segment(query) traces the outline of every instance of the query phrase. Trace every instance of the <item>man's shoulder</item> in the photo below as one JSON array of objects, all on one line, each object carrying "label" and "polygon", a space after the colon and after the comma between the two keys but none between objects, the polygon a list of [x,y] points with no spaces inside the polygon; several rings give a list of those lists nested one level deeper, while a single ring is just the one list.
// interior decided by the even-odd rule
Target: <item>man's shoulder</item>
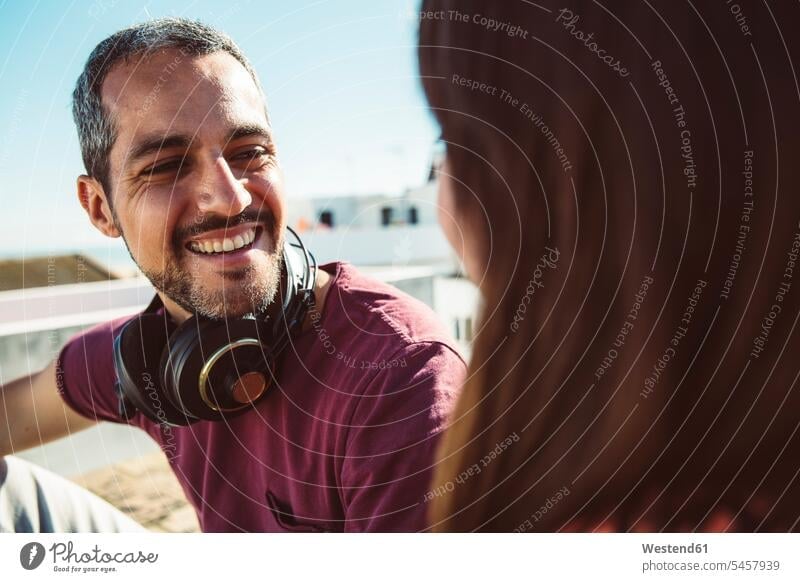
[{"label": "man's shoulder", "polygon": [[128,322],[139,314],[139,312],[95,323],[81,330],[75,332],[65,343],[65,347],[69,347],[79,345],[86,350],[102,350],[106,348],[110,349],[114,342],[116,336]]},{"label": "man's shoulder", "polygon": [[80,344],[87,349],[101,349],[106,346],[110,348],[113,343],[114,338],[128,322],[140,313],[136,313],[107,320],[96,323],[74,333],[67,341],[65,345],[68,346]]},{"label": "man's shoulder", "polygon": [[[373,435],[361,440],[365,456],[384,454],[386,450],[396,450],[398,442],[404,439],[418,443],[439,432],[444,426],[460,390],[467,368],[463,357],[433,310],[424,303],[397,288],[364,273],[347,263],[332,263],[324,267],[334,276],[320,323],[315,330],[324,348],[331,344],[328,354],[334,357],[336,364],[329,369],[335,372],[340,391],[358,396],[348,421],[350,425],[358,427],[362,435]],[[381,440],[382,427],[391,434],[390,441]]]},{"label": "man's shoulder", "polygon": [[137,314],[133,314],[98,323],[75,333],[66,342],[59,352],[57,363],[59,393],[68,405],[79,413],[90,418],[120,422],[117,406],[117,399],[114,387],[116,376],[113,360],[113,342],[120,329]]},{"label": "man's shoulder", "polygon": [[363,272],[346,261],[324,265],[333,275],[333,281],[325,302],[324,319],[333,322],[338,331],[360,336],[362,340],[370,338],[373,344],[378,343],[394,345],[397,349],[415,344],[426,343],[439,343],[458,354],[454,341],[434,311],[425,303],[395,287]]},{"label": "man's shoulder", "polygon": [[63,372],[66,383],[77,389],[89,389],[93,384],[102,385],[111,384],[117,378],[113,363],[113,348],[114,340],[125,324],[135,317],[138,313],[132,314],[100,322],[78,331],[68,338],[60,350],[57,361],[58,368]]}]

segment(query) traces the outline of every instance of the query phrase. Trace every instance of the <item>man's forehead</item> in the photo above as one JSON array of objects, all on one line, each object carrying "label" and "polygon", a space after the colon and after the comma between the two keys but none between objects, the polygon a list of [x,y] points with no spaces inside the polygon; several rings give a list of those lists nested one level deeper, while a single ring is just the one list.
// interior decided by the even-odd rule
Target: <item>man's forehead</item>
[{"label": "man's forehead", "polygon": [[134,58],[113,68],[106,77],[102,90],[103,103],[113,118],[119,137],[132,141],[135,135],[148,134],[159,131],[198,133],[203,127],[211,129],[218,124],[220,131],[227,131],[229,125],[267,123],[263,98],[248,71],[232,55],[222,52],[199,56],[189,55],[178,49],[165,49],[149,56]]}]

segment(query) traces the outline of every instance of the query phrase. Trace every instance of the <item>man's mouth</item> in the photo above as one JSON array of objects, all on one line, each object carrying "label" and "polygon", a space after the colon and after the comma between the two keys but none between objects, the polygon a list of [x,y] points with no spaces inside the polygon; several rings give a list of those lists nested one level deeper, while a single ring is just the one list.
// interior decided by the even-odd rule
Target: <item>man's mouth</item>
[{"label": "man's mouth", "polygon": [[189,241],[186,246],[191,251],[195,253],[207,255],[222,255],[229,253],[246,250],[252,247],[254,242],[262,232],[263,228],[259,226],[250,226],[252,227],[229,229],[225,237],[215,237],[211,236]]}]

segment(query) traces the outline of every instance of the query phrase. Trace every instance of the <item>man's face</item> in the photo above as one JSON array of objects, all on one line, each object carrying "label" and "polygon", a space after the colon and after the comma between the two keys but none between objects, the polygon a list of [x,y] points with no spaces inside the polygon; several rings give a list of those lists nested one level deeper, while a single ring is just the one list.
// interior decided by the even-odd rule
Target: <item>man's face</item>
[{"label": "man's face", "polygon": [[188,313],[220,318],[263,312],[274,296],[279,284],[285,220],[282,175],[278,166],[263,99],[249,73],[235,58],[223,51],[200,57],[188,56],[177,50],[165,50],[147,59],[137,59],[115,66],[105,79],[102,90],[103,103],[119,132],[109,158],[109,196],[114,210],[114,219],[135,262],[157,288]]}]

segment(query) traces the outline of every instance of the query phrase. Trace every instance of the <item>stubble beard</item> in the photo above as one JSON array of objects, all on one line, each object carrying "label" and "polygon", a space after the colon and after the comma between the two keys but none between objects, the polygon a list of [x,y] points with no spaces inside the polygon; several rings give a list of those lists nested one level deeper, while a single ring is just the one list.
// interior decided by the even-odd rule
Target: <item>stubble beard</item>
[{"label": "stubble beard", "polygon": [[[176,265],[177,261],[172,261],[160,272],[142,270],[145,275],[157,289],[190,314],[213,320],[220,320],[251,316],[259,317],[264,315],[277,296],[283,271],[283,256],[281,252],[274,251],[267,256],[267,260],[261,270],[251,265],[237,271],[218,275],[230,283],[214,290],[208,290],[191,269],[184,269]],[[276,248],[282,249],[282,241]]]},{"label": "stubble beard", "polygon": [[[135,258],[124,236],[126,248],[131,258],[156,289],[190,314],[212,320],[220,320],[244,317],[260,317],[264,315],[277,296],[283,273],[283,248],[285,236],[274,234],[275,243],[272,251],[266,255],[267,260],[262,269],[250,265],[238,271],[227,272],[217,275],[232,283],[234,290],[226,293],[224,284],[220,290],[208,290],[196,274],[199,266],[192,268],[191,263],[196,263],[203,259],[180,247],[172,249],[169,257],[165,259],[165,267],[160,271],[144,268]],[[263,236],[267,236],[270,231],[265,229]],[[183,267],[182,263],[189,263],[188,268]]]}]

